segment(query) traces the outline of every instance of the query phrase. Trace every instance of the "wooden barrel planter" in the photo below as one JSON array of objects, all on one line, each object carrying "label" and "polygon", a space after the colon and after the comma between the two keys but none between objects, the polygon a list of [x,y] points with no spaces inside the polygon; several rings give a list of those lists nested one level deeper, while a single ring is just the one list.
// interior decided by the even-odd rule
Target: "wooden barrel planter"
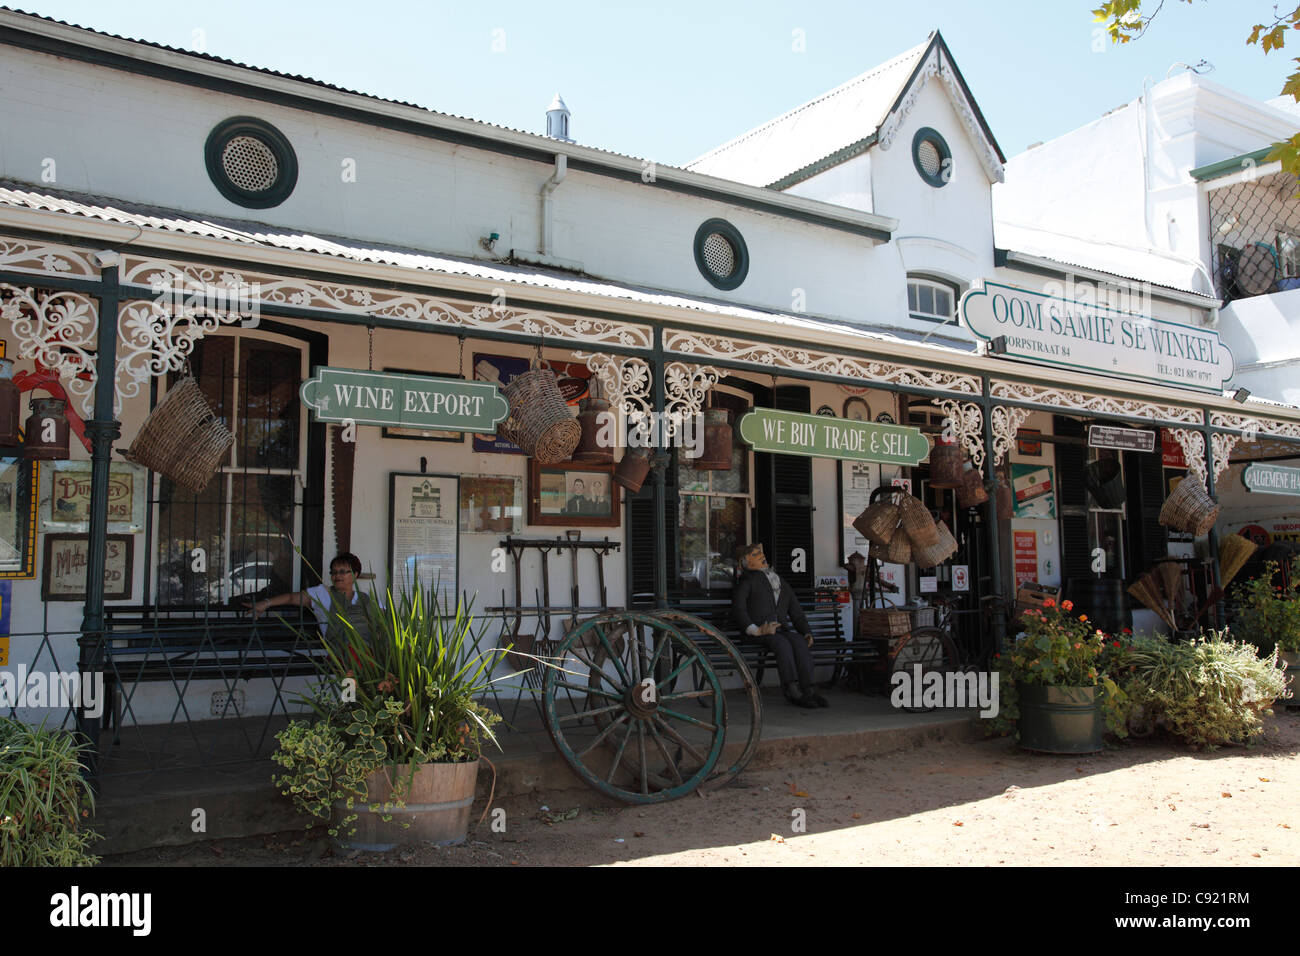
[{"label": "wooden barrel planter", "polygon": [[1050,753],[1075,754],[1098,752],[1103,748],[1104,721],[1097,686],[1063,687],[1018,684],[1016,689],[1020,714],[1017,723],[1020,746],[1025,749]]},{"label": "wooden barrel planter", "polygon": [[[471,806],[474,799],[478,765],[476,761],[459,763],[431,763],[419,765],[412,779],[410,765],[391,766],[368,777],[366,802],[357,801],[352,811],[336,803],[336,814],[356,813],[355,833],[348,837],[339,836],[337,843],[346,848],[382,852],[398,846],[429,844],[442,846],[463,844],[467,836]],[[398,781],[406,788],[403,808],[383,811],[383,805],[392,802],[393,781]],[[372,812],[368,804],[378,805],[382,809]]]},{"label": "wooden barrel planter", "polygon": [[1093,625],[1109,634],[1114,634],[1132,625],[1132,614],[1125,595],[1123,582],[1118,579],[1084,577],[1067,579],[1063,596],[1074,602],[1074,615],[1085,614]]}]

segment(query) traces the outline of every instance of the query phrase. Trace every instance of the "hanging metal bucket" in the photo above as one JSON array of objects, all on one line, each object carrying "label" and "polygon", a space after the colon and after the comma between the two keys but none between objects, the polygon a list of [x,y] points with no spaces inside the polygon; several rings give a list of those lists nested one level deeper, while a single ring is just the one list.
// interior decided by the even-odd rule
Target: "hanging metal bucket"
[{"label": "hanging metal bucket", "polygon": [[19,388],[12,380],[14,362],[0,357],[0,446],[15,446],[20,444],[21,396]]},{"label": "hanging metal bucket", "polygon": [[614,472],[613,480],[633,494],[639,492],[650,469],[649,449],[636,448],[627,450]]},{"label": "hanging metal bucket", "polygon": [[581,434],[577,448],[573,455],[573,460],[593,464],[613,464],[613,447],[607,441],[604,445],[599,441],[602,425],[608,425],[609,421],[610,403],[604,399],[588,397],[580,400],[578,418]]},{"label": "hanging metal bucket", "polygon": [[697,470],[731,470],[732,464],[733,436],[729,409],[709,408],[704,411],[704,448],[702,456],[689,464]]},{"label": "hanging metal bucket", "polygon": [[24,444],[24,457],[39,460],[61,460],[69,458],[69,425],[64,414],[66,400],[49,397],[45,398],[32,397],[31,402],[31,413],[26,424],[26,440]]},{"label": "hanging metal bucket", "polygon": [[946,489],[959,488],[962,482],[963,452],[956,443],[949,444],[935,443],[931,450],[929,483],[931,487]]}]

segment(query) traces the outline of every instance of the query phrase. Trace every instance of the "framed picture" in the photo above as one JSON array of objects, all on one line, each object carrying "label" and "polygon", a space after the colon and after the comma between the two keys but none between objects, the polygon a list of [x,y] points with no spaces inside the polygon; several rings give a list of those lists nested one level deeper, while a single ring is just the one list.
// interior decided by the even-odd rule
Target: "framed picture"
[{"label": "framed picture", "polygon": [[[415,440],[446,442],[463,442],[465,433],[460,431],[452,431],[384,426],[382,430],[382,437]],[[455,379],[464,379],[464,375],[447,375],[420,371],[411,369],[391,368],[385,367],[384,372],[425,376],[432,378]]]},{"label": "framed picture", "polygon": [[850,396],[845,400],[843,408],[843,415],[845,419],[868,422],[872,421],[870,408],[865,399],[859,396]]},{"label": "framed picture", "polygon": [[0,458],[0,578],[33,578],[36,572],[37,492],[41,470],[38,461],[17,457]]},{"label": "framed picture", "polygon": [[458,476],[392,472],[390,476],[389,549],[389,579],[395,594],[403,589],[410,593],[416,585],[424,589],[435,589],[439,598],[450,601],[454,608],[458,592]]},{"label": "framed picture", "polygon": [[[85,533],[88,528],[91,476],[91,462],[83,460],[58,460],[49,462],[41,475],[39,507],[41,529],[67,533]],[[147,470],[130,462],[110,462],[108,494],[107,530],[111,533],[138,533],[144,531],[146,502]]]},{"label": "framed picture", "polygon": [[[42,599],[46,601],[84,601],[86,597],[87,570],[89,550],[89,536],[77,534],[51,534],[45,535],[45,545],[42,584]],[[104,578],[104,599],[109,600],[124,600],[132,597],[133,555],[134,536],[129,534],[108,534]]]},{"label": "framed picture", "polygon": [[1041,430],[1021,428],[1017,431],[1016,440],[1018,454],[1029,456],[1042,456],[1042,449]]},{"label": "framed picture", "polygon": [[512,476],[491,476],[465,475],[460,478],[459,503],[459,528],[462,533],[478,533],[519,534],[523,519],[523,491],[521,478]]},{"label": "framed picture", "polygon": [[529,524],[549,526],[580,527],[617,527],[620,523],[620,488],[613,480],[613,465],[598,465],[570,462],[563,462],[553,465],[541,465],[534,459],[529,460]]}]

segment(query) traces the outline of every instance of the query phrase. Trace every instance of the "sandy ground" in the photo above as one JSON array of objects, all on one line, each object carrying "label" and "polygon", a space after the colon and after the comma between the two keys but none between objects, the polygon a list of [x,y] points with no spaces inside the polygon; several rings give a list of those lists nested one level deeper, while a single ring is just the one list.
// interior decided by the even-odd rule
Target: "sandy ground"
[{"label": "sandy ground", "polygon": [[1007,738],[973,743],[940,743],[893,754],[748,773],[723,790],[651,807],[611,806],[590,790],[565,791],[503,802],[494,833],[492,815],[472,832],[468,846],[442,849],[428,847],[380,854],[334,853],[325,839],[296,833],[143,851],[105,859],[107,865],[164,866],[424,866],[653,865],[657,866],[840,865],[1012,865],[1273,866],[1300,865],[1300,711],[1280,712],[1268,720],[1267,736],[1254,745],[1198,753],[1168,740],[1128,741],[1095,756],[1069,757],[1023,754]]}]

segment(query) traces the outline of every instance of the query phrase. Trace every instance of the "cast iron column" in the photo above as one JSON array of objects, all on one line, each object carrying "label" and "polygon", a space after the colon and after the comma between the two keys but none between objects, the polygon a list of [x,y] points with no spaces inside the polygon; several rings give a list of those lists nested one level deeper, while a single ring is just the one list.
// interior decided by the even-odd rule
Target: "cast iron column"
[{"label": "cast iron column", "polygon": [[[1214,451],[1211,431],[1209,427],[1210,413],[1209,408],[1202,408],[1204,425],[1202,431],[1204,438],[1206,465],[1206,489],[1209,496],[1217,502],[1216,489]],[[1213,589],[1221,586],[1221,575],[1218,554],[1218,536],[1216,528],[1212,526],[1208,532],[1211,572],[1210,584]],[[1224,603],[1221,597],[1215,604],[1215,625],[1218,630],[1225,627],[1225,612]]]},{"label": "cast iron column", "polygon": [[[1001,577],[1001,561],[999,527],[999,518],[997,512],[997,495],[994,487],[985,506],[985,523],[988,530],[987,549],[990,559],[990,587],[993,595],[1005,599]],[[990,394],[990,378],[983,374],[980,406],[983,420],[985,455],[990,481],[994,480],[995,457],[992,421],[992,404]],[[1001,652],[1005,638],[1005,617],[1001,612],[992,616],[994,644],[995,651]]]},{"label": "cast iron column", "polygon": [[[119,300],[118,256],[115,252],[97,253],[96,260],[101,266],[101,291],[98,298],[97,369],[93,418],[84,423],[86,434],[91,442],[91,489],[88,516],[88,560],[86,572],[86,594],[81,631],[79,665],[82,675],[102,672],[104,580],[107,538],[107,501],[110,457],[113,443],[120,434],[120,423],[113,419],[116,363],[117,323]],[[92,741],[91,761],[97,762],[101,718],[89,719],[83,707],[78,717],[81,729]]]},{"label": "cast iron column", "polygon": [[[654,550],[654,566],[655,608],[667,607],[665,562],[666,558],[667,512],[665,497],[665,470],[669,461],[665,449],[659,449],[657,440],[651,450],[654,527],[655,531]],[[654,435],[661,435],[665,400],[662,328],[656,326],[654,332],[654,351],[651,370],[653,408],[656,416]]]}]

